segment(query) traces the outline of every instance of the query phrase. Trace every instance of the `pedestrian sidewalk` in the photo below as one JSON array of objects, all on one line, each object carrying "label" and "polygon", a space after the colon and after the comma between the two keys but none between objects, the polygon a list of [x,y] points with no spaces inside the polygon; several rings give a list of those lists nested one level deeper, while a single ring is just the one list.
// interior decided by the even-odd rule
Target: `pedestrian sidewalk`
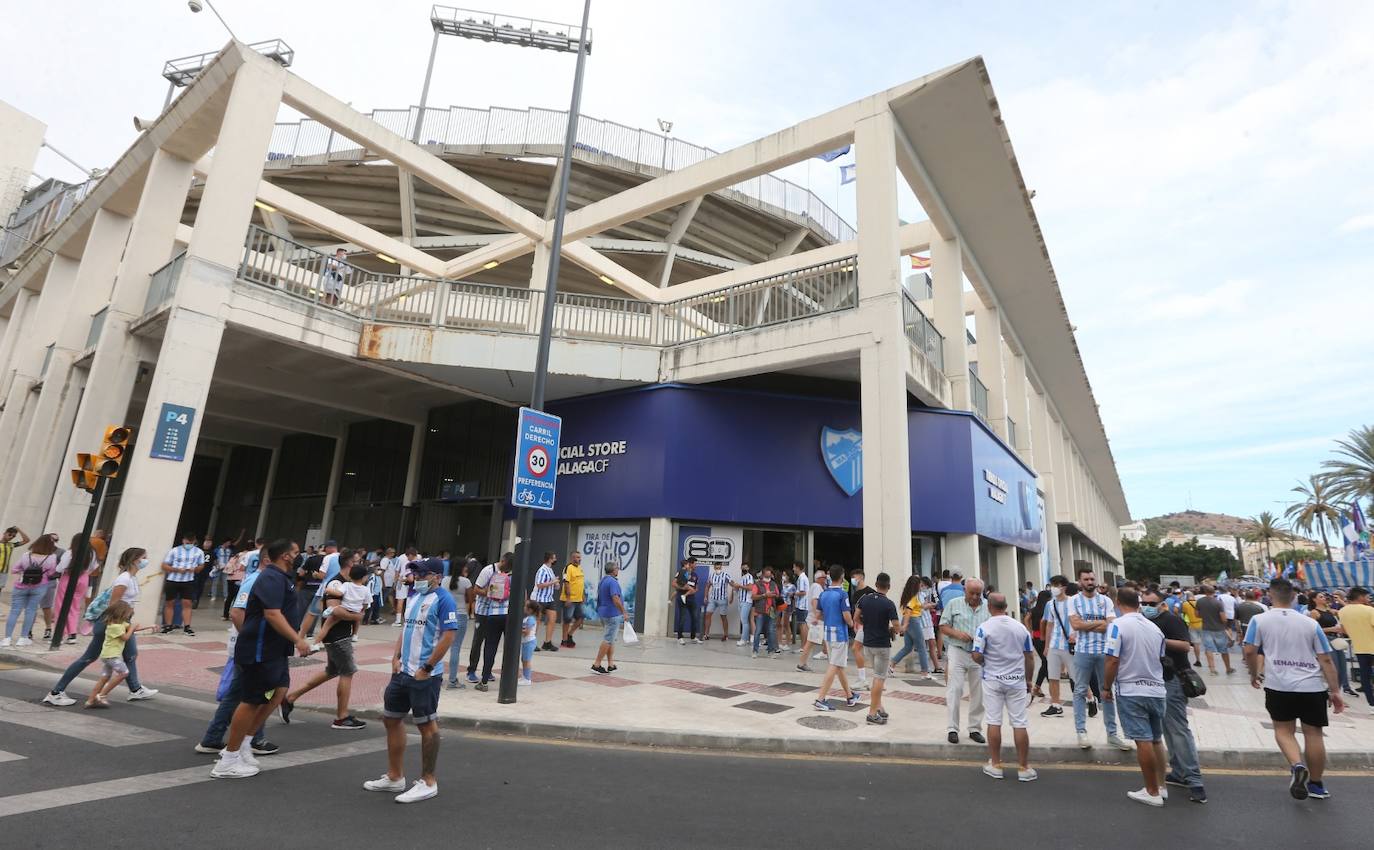
[{"label": "pedestrian sidewalk", "polygon": [[[967,703],[962,706],[961,744],[948,745],[943,676],[927,682],[916,673],[890,677],[883,701],[891,719],[885,727],[866,724],[868,693],[857,707],[847,707],[837,684],[830,698],[837,711],[821,713],[812,709],[825,661],[808,661],[814,672],[797,672],[798,654],[752,659],[748,647],[737,647],[735,640],[681,645],[669,638],[644,638],[638,646],[616,647],[617,672],[600,676],[590,670],[600,632],[589,627],[580,633],[577,648],[534,654],[534,684],[520,687],[516,704],[499,705],[495,682],[486,694],[469,687],[444,691],[438,710],[445,724],[500,733],[615,743],[792,753],[813,753],[981,760],[985,750],[966,739]],[[1190,702],[1191,721],[1203,767],[1282,767],[1260,692],[1251,688],[1235,654],[1236,673],[1211,677],[1202,669],[1209,693]],[[200,635],[140,636],[139,673],[146,686],[214,694],[225,659],[225,634],[219,622],[201,625]],[[1071,708],[1060,718],[1041,718],[1045,700],[1032,706],[1030,732],[1034,762],[1134,763],[1134,754],[1108,747],[1101,715],[1087,722],[1092,749],[1077,747]],[[388,625],[364,627],[355,648],[359,669],[352,686],[353,714],[377,716],[397,632]],[[1362,697],[1350,699],[1346,713],[1333,716],[1327,737],[1332,767],[1374,770],[1374,717]],[[35,647],[0,650],[0,659],[59,670],[79,655],[82,645],[49,652]],[[303,697],[299,706],[332,710],[336,695],[330,683]],[[323,667],[322,656],[292,660],[293,686]],[[85,685],[75,684],[70,691],[84,695]],[[460,655],[465,670],[469,643]],[[851,684],[858,679],[851,659]]]}]

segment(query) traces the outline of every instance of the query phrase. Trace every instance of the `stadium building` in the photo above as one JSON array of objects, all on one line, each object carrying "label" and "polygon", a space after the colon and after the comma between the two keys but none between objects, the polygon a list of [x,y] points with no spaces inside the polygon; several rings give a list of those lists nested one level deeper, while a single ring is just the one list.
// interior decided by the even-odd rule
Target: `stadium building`
[{"label": "stadium building", "polygon": [[[974,58],[721,153],[592,117],[579,122],[556,306],[548,397],[564,423],[556,504],[535,523],[534,547],[624,562],[640,627],[667,629],[670,570],[686,554],[730,565],[825,561],[906,575],[958,568],[1003,588],[1086,564],[1117,572],[1128,508],[1049,258],[982,60]],[[90,498],[68,479],[74,452],[95,450],[107,425],[134,425],[136,448],[100,508],[117,550],[135,544],[160,553],[184,529],[215,536],[262,535],[494,555],[515,544],[510,500],[516,407],[528,401],[552,230],[552,195],[567,115],[556,111],[449,108],[362,113],[245,46],[231,42],[96,181],[31,198],[10,221],[42,245],[6,243],[0,302],[0,519],[66,537],[80,529]],[[857,161],[857,230],[808,191],[775,176],[780,168],[849,145]],[[909,224],[898,219],[898,185],[912,189],[928,218]],[[282,104],[308,118],[278,124]]]}]

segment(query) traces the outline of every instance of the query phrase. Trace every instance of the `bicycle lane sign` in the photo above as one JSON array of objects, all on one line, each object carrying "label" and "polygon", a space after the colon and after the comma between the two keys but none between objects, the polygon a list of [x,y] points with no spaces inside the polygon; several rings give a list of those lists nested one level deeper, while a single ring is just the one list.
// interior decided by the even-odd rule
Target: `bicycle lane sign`
[{"label": "bicycle lane sign", "polygon": [[557,466],[562,418],[521,406],[518,421],[511,502],[515,507],[542,510],[553,510],[555,501]]}]

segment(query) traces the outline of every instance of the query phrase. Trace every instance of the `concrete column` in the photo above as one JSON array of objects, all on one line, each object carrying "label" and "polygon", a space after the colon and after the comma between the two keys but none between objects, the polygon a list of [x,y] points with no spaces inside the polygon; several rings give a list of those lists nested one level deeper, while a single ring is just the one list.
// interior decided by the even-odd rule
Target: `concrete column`
[{"label": "concrete column", "polygon": [[[139,205],[132,218],[127,244],[114,277],[114,285],[102,332],[96,344],[84,395],[76,417],[68,452],[96,446],[107,426],[126,424],[129,405],[140,364],[140,340],[127,332],[130,324],[142,314],[152,273],[167,263],[174,251],[174,239],[191,182],[192,164],[158,150],[151,161]],[[49,516],[50,527],[69,527],[85,518],[85,493],[59,485]]]},{"label": "concrete column", "polygon": [[[85,342],[93,312],[108,303],[109,289],[129,234],[130,219],[100,208],[93,219],[72,287],[61,312],[50,325],[55,341],[39,394],[28,420],[28,432],[19,434],[23,438],[11,469],[13,476],[6,509],[12,521],[26,528],[39,527],[46,520],[58,480],[62,452],[66,449],[81,395],[82,377],[73,374],[73,364]],[[65,537],[77,528],[53,528]],[[61,482],[63,491],[75,489],[68,482]]]},{"label": "concrete column", "polygon": [[874,342],[860,352],[861,408],[864,456],[874,462],[862,465],[863,540],[866,566],[869,572],[887,571],[898,587],[911,575],[911,516],[909,448],[906,374],[910,348],[902,327],[900,248],[898,241],[896,142],[892,113],[886,111],[857,123],[855,145],[858,165],[856,199],[859,220],[857,268],[860,308],[873,331]]},{"label": "concrete column", "polygon": [[1031,415],[1029,410],[1028,395],[1024,356],[1013,352],[1008,349],[1004,352],[1004,362],[1006,367],[1005,394],[1008,417],[1016,423],[1016,439],[1013,447],[1024,460],[1029,459],[1031,443]]},{"label": "concrete column", "polygon": [[1056,477],[1046,396],[1040,393],[1033,393],[1030,399],[1030,434],[1033,465],[1039,477],[1038,485],[1045,502],[1044,519],[1049,563],[1053,572],[1059,565],[1059,544],[1056,526],[1057,519],[1056,506]]},{"label": "concrete column", "polygon": [[538,334],[542,318],[543,300],[546,294],[547,278],[551,253],[550,247],[543,243],[536,243],[532,260],[532,269],[529,285],[531,292],[528,315],[526,317],[526,332]]},{"label": "concrete column", "polygon": [[21,288],[16,294],[0,345],[0,400],[6,396],[13,377],[14,360],[19,340],[23,337],[26,320],[26,316],[35,297],[33,292]]},{"label": "concrete column", "polygon": [[965,316],[963,299],[962,249],[958,237],[949,239],[933,239],[931,246],[931,267],[934,307],[932,321],[944,338],[945,374],[951,385],[951,403],[954,410],[972,410],[969,384]]},{"label": "concrete column", "polygon": [[987,388],[987,415],[988,423],[994,432],[1006,442],[1007,436],[1006,418],[1007,414],[1004,367],[1002,357],[1000,311],[995,307],[983,307],[975,309],[974,313],[978,371],[979,378]]},{"label": "concrete column", "polygon": [[211,512],[204,535],[217,543],[219,539],[217,525],[222,504],[223,495],[227,480],[229,468],[232,457],[232,447],[224,453],[220,466],[214,493]]},{"label": "concrete column", "polygon": [[[206,180],[186,258],[170,311],[137,438],[141,458],[132,466],[123,495],[123,503],[114,532],[115,539],[155,550],[173,540],[225,326],[224,311],[232,288],[278,108],[286,71],[275,64],[265,69],[255,64],[241,66],[236,72],[217,139],[213,164]],[[190,407],[196,412],[187,431],[183,461],[150,457],[150,452],[161,416],[163,403]],[[154,576],[145,589],[149,607],[155,604],[161,589],[161,576]]]},{"label": "concrete column", "polygon": [[1060,557],[1059,567],[1062,574],[1071,581],[1076,580],[1074,574],[1074,564],[1075,558],[1073,541],[1071,532],[1067,530],[1058,530]]},{"label": "concrete column", "polygon": [[993,550],[993,561],[991,573],[991,582],[998,592],[1006,594],[1009,614],[1016,619],[1020,619],[1019,598],[1019,589],[1021,584],[1018,551],[1014,545],[996,545]]},{"label": "concrete column", "polygon": [[978,577],[979,569],[978,535],[974,534],[945,534],[944,539],[944,555],[941,569],[960,572],[966,577]]},{"label": "concrete column", "polygon": [[266,523],[270,514],[270,503],[282,449],[280,439],[277,446],[272,449],[267,474],[265,480],[259,514],[254,534],[255,538],[264,538],[266,534]]},{"label": "concrete column", "polygon": [[[348,430],[345,425],[336,437],[321,524],[321,535],[328,540],[331,536],[334,511],[341,482],[347,446]],[[410,493],[410,470],[408,472],[406,494]],[[411,500],[407,497],[403,504],[409,505]],[[415,468],[413,463],[410,469]]]},{"label": "concrete column", "polygon": [[[48,344],[54,341],[56,329],[71,298],[79,266],[78,261],[60,255],[52,258],[47,271],[42,292],[34,296],[37,304],[31,304],[28,312],[34,316],[22,330],[13,356],[14,372],[6,397],[4,411],[0,415],[0,468],[12,473],[30,429],[38,396],[30,391],[39,379]],[[7,477],[0,485],[0,513],[9,516],[9,494],[15,479]]]},{"label": "concrete column", "polygon": [[671,624],[671,607],[668,602],[670,591],[670,577],[675,566],[675,560],[672,519],[666,518],[650,518],[649,523],[648,553],[646,574],[640,578],[645,584],[645,600],[642,624],[645,634],[660,636],[669,635]]}]

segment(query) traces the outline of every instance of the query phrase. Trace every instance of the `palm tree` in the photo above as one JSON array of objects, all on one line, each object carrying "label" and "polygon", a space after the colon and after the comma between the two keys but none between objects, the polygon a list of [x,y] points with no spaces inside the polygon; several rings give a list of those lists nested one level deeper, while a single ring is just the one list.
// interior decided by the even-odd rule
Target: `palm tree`
[{"label": "palm tree", "polygon": [[1374,499],[1374,426],[1365,426],[1353,430],[1346,439],[1337,442],[1336,458],[1324,461],[1321,465],[1329,471],[1323,475],[1329,485],[1327,494],[1333,501],[1357,503],[1361,499]]},{"label": "palm tree", "polygon": [[1251,520],[1252,528],[1245,538],[1251,541],[1261,543],[1265,554],[1266,562],[1270,560],[1270,541],[1284,537],[1284,530],[1271,512],[1265,511]]},{"label": "palm tree", "polygon": [[1291,490],[1300,495],[1301,500],[1288,508],[1285,512],[1285,516],[1295,529],[1311,534],[1315,525],[1319,536],[1326,549],[1328,560],[1332,559],[1326,523],[1330,522],[1333,528],[1339,528],[1340,512],[1331,495],[1331,484],[1328,476],[1318,475],[1310,475],[1308,484],[1300,484]]}]

